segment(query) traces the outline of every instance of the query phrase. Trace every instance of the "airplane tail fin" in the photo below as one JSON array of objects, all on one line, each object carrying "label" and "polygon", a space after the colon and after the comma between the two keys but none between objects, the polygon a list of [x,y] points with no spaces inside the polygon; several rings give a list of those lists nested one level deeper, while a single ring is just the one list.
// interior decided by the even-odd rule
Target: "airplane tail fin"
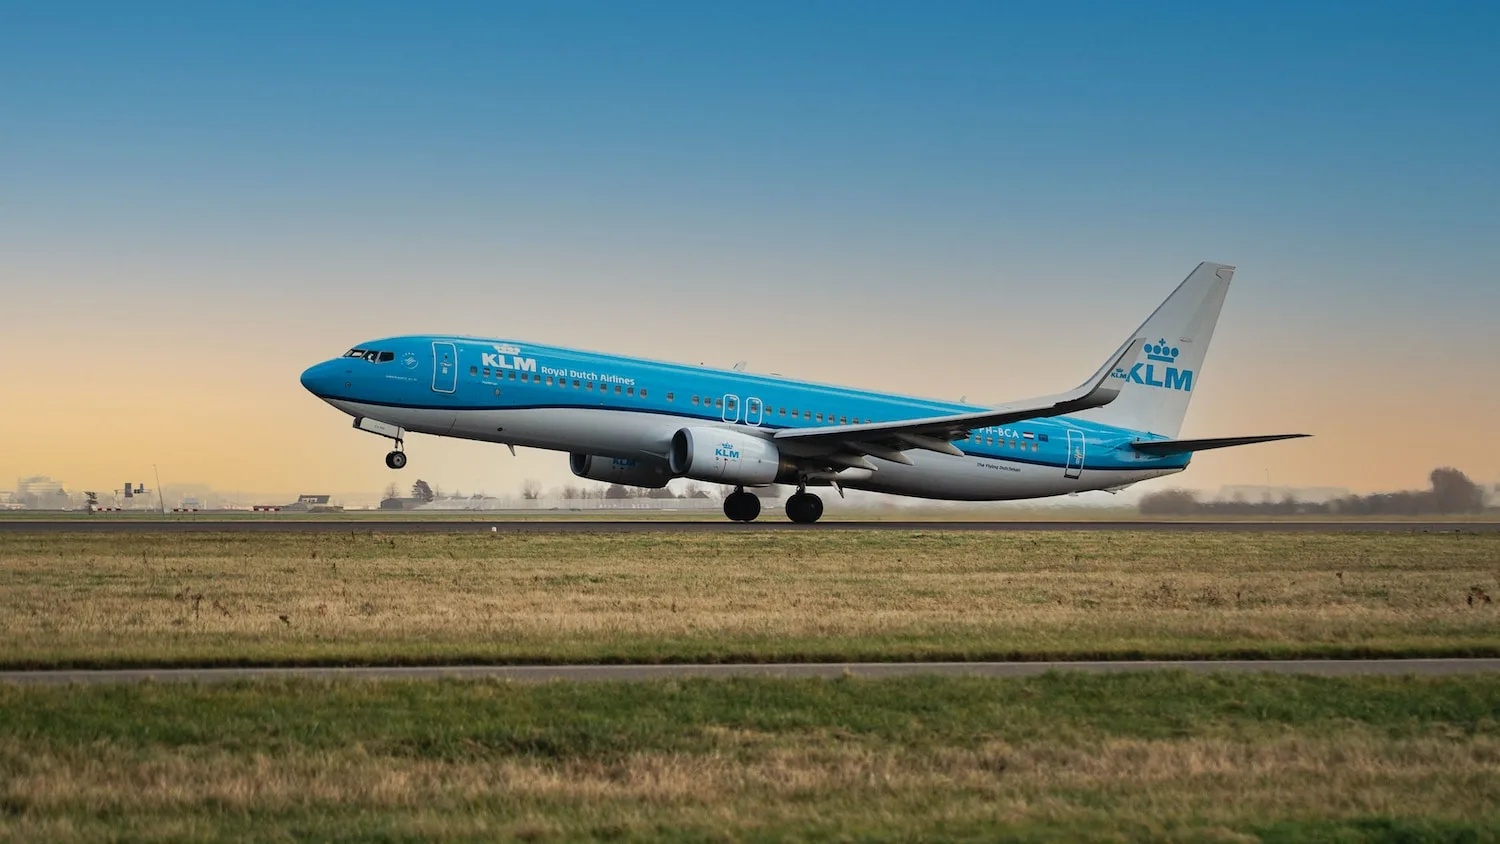
[{"label": "airplane tail fin", "polygon": [[1233,266],[1202,262],[1131,336],[1145,339],[1146,347],[1138,361],[1118,368],[1114,376],[1124,382],[1119,396],[1110,404],[1075,414],[1079,417],[1120,427],[1172,437],[1179,435],[1192,394],[1201,384],[1202,369],[1212,336],[1234,272]]}]

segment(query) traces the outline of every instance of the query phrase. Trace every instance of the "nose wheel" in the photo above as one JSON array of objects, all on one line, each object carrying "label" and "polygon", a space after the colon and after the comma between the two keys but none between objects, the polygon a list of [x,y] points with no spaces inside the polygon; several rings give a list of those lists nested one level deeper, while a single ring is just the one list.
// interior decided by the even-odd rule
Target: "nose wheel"
[{"label": "nose wheel", "polygon": [[407,458],[403,451],[397,450],[393,450],[386,455],[385,462],[389,468],[397,470],[404,468],[407,462]]},{"label": "nose wheel", "polygon": [[795,523],[804,524],[816,523],[823,513],[824,507],[822,500],[815,494],[804,492],[800,492],[791,496],[785,503],[785,511],[789,519]]}]

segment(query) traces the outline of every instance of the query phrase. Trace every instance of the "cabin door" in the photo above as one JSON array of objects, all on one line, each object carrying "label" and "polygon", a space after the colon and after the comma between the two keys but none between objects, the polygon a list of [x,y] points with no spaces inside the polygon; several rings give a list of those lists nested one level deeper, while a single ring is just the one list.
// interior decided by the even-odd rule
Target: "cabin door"
[{"label": "cabin door", "polygon": [[432,342],[433,360],[432,390],[441,393],[454,393],[456,389],[457,372],[456,349],[453,342]]},{"label": "cabin door", "polygon": [[1068,430],[1067,435],[1067,459],[1065,471],[1065,477],[1071,479],[1080,479],[1084,465],[1086,440],[1083,432],[1076,430]]}]

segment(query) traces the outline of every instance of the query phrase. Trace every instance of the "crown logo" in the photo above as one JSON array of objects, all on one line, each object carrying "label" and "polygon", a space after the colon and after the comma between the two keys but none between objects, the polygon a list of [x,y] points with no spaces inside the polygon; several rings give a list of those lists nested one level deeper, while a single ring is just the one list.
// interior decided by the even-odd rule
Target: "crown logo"
[{"label": "crown logo", "polygon": [[1153,344],[1148,344],[1145,348],[1148,360],[1174,363],[1180,353],[1179,349],[1168,345],[1164,338]]}]

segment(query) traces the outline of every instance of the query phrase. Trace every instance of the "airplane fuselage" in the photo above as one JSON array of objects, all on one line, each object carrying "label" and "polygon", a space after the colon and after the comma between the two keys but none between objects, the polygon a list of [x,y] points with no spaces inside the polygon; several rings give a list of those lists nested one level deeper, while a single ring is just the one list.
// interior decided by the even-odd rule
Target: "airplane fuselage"
[{"label": "airplane fuselage", "polygon": [[[305,372],[302,383],[316,395],[359,421],[372,419],[401,430],[392,437],[413,432],[573,453],[574,473],[599,480],[659,486],[672,476],[668,456],[678,431],[730,432],[734,443],[746,437],[769,442],[779,430],[919,419],[981,411],[984,407],[799,381],[775,376],[662,362],[511,341],[424,335],[374,340]],[[777,482],[817,485],[835,483],[849,488],[934,499],[979,501],[1033,498],[1124,486],[1185,469],[1191,455],[1148,456],[1130,448],[1130,443],[1159,437],[1088,420],[1060,416],[972,430],[947,453],[916,448],[889,459],[867,454],[861,467],[828,467],[823,471],[782,473]],[[795,467],[817,457],[793,440],[775,439],[780,459]],[[697,478],[736,485],[733,479]]]}]

